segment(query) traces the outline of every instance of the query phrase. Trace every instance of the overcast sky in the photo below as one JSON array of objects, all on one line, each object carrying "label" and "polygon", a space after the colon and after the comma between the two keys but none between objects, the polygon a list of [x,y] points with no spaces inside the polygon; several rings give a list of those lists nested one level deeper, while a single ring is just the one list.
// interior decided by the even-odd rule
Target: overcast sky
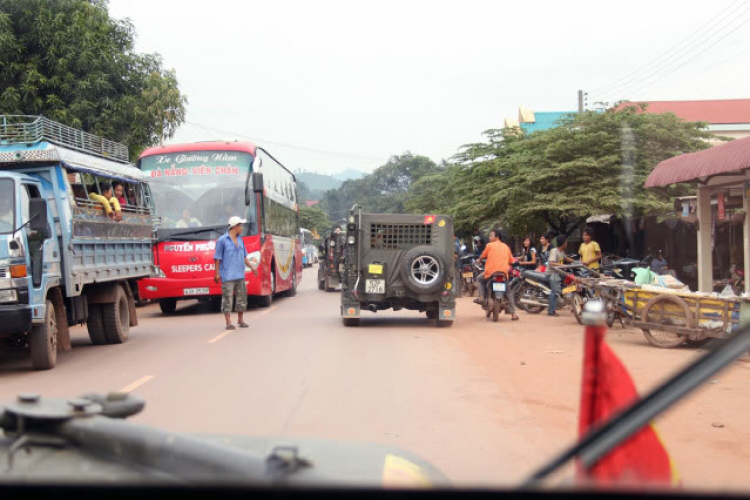
[{"label": "overcast sky", "polygon": [[450,158],[464,144],[481,140],[481,131],[501,127],[505,117],[517,118],[519,105],[537,111],[576,110],[578,89],[588,90],[590,104],[598,98],[668,100],[749,97],[750,55],[750,5],[746,0],[687,1],[639,0],[617,1],[370,1],[260,1],[110,0],[110,13],[115,18],[131,18],[137,30],[137,51],[161,53],[167,68],[175,68],[182,90],[189,98],[187,120],[172,142],[235,138],[255,139],[291,168],[330,173],[353,167],[366,172],[384,163],[392,155],[410,151],[438,160]]}]

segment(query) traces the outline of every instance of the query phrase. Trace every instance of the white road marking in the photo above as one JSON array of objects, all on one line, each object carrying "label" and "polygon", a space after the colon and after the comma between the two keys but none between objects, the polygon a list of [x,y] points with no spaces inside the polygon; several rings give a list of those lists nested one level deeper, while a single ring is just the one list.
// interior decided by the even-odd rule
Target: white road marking
[{"label": "white road marking", "polygon": [[127,393],[131,392],[142,385],[154,378],[155,377],[151,375],[147,375],[126,386],[118,391],[123,393]]}]

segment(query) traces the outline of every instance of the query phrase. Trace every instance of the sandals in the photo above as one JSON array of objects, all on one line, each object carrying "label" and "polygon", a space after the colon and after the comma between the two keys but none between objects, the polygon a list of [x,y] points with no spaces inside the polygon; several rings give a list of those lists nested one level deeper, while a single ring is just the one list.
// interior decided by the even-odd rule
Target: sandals
[{"label": "sandals", "polygon": [[225,327],[225,330],[235,330],[236,328],[235,326],[230,324]]},{"label": "sandals", "polygon": [[243,322],[238,323],[238,325],[240,328],[248,328],[249,326],[249,325]]}]

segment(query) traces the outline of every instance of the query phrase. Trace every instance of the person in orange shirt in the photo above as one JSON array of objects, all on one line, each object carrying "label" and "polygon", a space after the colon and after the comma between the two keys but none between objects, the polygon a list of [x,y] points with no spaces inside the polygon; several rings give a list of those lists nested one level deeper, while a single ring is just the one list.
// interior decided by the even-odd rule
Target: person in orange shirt
[{"label": "person in orange shirt", "polygon": [[[479,297],[473,301],[478,304],[484,304],[484,296],[486,292],[487,280],[493,273],[500,271],[508,275],[510,267],[515,261],[510,249],[503,241],[499,230],[493,229],[489,235],[490,243],[488,243],[481,255],[480,260],[486,259],[484,276],[478,277],[479,287]],[[506,312],[511,314],[513,322],[519,319],[515,311],[515,298],[508,287],[506,291],[507,301],[508,302]]]}]

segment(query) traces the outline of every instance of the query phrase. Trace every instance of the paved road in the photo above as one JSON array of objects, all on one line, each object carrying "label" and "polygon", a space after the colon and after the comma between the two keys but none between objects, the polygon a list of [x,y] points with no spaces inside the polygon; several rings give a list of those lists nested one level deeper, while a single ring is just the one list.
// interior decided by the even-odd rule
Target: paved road
[{"label": "paved road", "polygon": [[[0,353],[0,402],[26,390],[52,396],[69,397],[93,391],[129,390],[147,399],[147,408],[134,420],[179,431],[279,436],[310,436],[342,440],[390,443],[418,453],[438,466],[456,483],[476,485],[514,484],[542,460],[575,438],[579,391],[582,330],[569,315],[554,320],[521,314],[521,321],[511,323],[508,317],[493,325],[468,298],[459,300],[457,325],[441,330],[415,312],[368,314],[359,328],[343,328],[338,315],[338,295],[316,290],[313,270],[307,270],[296,298],[278,298],[270,309],[253,309],[247,316],[251,329],[224,333],[222,315],[205,311],[196,302],[182,302],[175,316],[163,316],[154,305],[139,310],[141,325],[131,331],[130,341],[120,346],[91,346],[84,328],[75,328],[73,351],[59,355],[57,368],[47,372],[31,372],[26,358]],[[716,383],[666,418],[660,427],[688,485],[747,486],[743,465],[750,460],[750,437],[743,420],[750,410],[745,364],[736,366]],[[608,337],[642,390],[699,353],[691,349],[663,350],[650,347],[637,332],[614,329]]]}]

